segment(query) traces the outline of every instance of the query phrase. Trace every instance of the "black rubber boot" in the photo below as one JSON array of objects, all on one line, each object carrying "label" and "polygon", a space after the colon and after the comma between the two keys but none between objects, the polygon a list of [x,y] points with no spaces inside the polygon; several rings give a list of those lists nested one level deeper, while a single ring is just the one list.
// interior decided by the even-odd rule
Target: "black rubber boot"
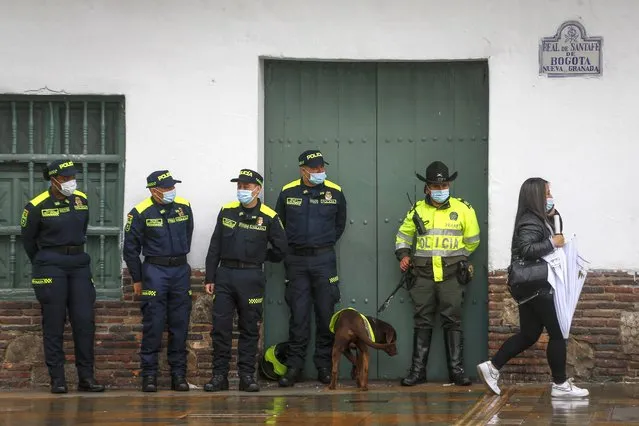
[{"label": "black rubber boot", "polygon": [[413,386],[427,382],[426,371],[427,362],[430,348],[432,333],[432,329],[414,329],[413,344],[413,351],[412,364],[408,375],[401,380],[401,386]]},{"label": "black rubber boot", "polygon": [[458,386],[470,386],[472,383],[468,377],[466,377],[463,366],[463,335],[461,330],[445,330],[444,335],[448,365],[449,374],[449,378],[451,382]]}]

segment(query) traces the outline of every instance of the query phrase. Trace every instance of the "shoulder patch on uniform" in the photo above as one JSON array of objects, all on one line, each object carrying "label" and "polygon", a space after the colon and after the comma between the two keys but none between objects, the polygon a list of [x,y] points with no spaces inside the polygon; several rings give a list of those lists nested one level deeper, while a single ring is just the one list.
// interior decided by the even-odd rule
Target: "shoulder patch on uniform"
[{"label": "shoulder patch on uniform", "polygon": [[134,218],[133,214],[129,213],[127,216],[127,219],[125,227],[125,232],[129,232],[131,228],[132,223]]},{"label": "shoulder patch on uniform", "polygon": [[21,222],[20,223],[23,228],[27,226],[27,225],[29,210],[25,208],[23,211],[21,218]]},{"label": "shoulder patch on uniform", "polygon": [[470,209],[472,209],[472,205],[468,202],[462,198],[456,198],[456,199],[464,204]]},{"label": "shoulder patch on uniform", "polygon": [[283,186],[282,191],[292,188],[296,186],[300,186],[301,184],[301,179],[297,179],[297,180],[291,182]]},{"label": "shoulder patch on uniform", "polygon": [[78,190],[75,190],[73,193],[73,195],[81,196],[82,198],[87,199],[87,195],[84,193]]},{"label": "shoulder patch on uniform", "polygon": [[240,202],[238,201],[232,201],[234,202],[230,202],[224,205],[223,205],[222,209],[229,209],[236,208],[240,206]]},{"label": "shoulder patch on uniform", "polygon": [[260,207],[260,211],[268,216],[272,218],[275,217],[276,213],[274,210],[264,204],[261,204]]},{"label": "shoulder patch on uniform", "polygon": [[47,190],[37,196],[30,201],[30,202],[33,206],[37,206],[49,197],[49,191]]},{"label": "shoulder patch on uniform", "polygon": [[189,201],[184,198],[177,196],[176,196],[174,200],[174,203],[182,204],[183,205],[190,206],[190,205]]},{"label": "shoulder patch on uniform", "polygon": [[341,186],[340,186],[333,182],[328,180],[325,180],[324,183],[325,186],[335,189],[341,192],[342,190]]},{"label": "shoulder patch on uniform", "polygon": [[135,210],[137,210],[138,214],[140,214],[142,213],[152,205],[153,205],[153,202],[151,198],[150,197],[148,198],[136,205]]}]

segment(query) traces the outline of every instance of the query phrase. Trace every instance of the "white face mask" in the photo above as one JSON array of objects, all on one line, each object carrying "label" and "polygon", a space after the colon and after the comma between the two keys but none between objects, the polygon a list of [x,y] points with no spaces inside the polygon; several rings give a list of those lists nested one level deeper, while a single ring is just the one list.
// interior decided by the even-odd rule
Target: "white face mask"
[{"label": "white face mask", "polygon": [[74,193],[77,188],[77,183],[76,179],[73,179],[66,182],[60,183],[56,180],[54,180],[56,183],[60,192],[66,197],[70,196]]}]

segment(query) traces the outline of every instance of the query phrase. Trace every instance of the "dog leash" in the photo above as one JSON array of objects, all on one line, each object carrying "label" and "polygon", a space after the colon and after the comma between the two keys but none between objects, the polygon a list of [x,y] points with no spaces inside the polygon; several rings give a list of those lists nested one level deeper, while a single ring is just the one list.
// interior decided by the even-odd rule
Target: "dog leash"
[{"label": "dog leash", "polygon": [[376,317],[377,318],[379,314],[383,312],[390,304],[395,295],[399,290],[401,288],[405,285],[406,281],[407,274],[409,273],[410,269],[405,270],[407,271],[402,272],[399,282],[395,288],[387,298],[378,309]]}]

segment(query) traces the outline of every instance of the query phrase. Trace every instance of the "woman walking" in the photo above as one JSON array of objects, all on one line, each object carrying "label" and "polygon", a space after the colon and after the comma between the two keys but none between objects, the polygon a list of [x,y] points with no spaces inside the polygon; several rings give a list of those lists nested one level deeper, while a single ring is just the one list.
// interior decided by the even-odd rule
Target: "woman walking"
[{"label": "woman walking", "polygon": [[[511,293],[518,303],[520,331],[505,342],[492,359],[477,366],[479,376],[489,390],[497,395],[501,393],[498,383],[501,369],[508,361],[536,343],[545,327],[549,337],[549,342],[547,346],[547,360],[551,370],[553,381],[551,396],[555,398],[580,398],[589,396],[589,391],[575,386],[566,375],[566,362],[567,342],[561,332],[554,303],[552,288],[545,277],[510,289]],[[540,262],[544,265],[543,257],[565,244],[562,234],[553,234],[552,223],[559,214],[555,209],[548,182],[540,178],[529,178],[521,186],[511,246],[512,262],[526,262],[521,264],[532,265]]]}]

